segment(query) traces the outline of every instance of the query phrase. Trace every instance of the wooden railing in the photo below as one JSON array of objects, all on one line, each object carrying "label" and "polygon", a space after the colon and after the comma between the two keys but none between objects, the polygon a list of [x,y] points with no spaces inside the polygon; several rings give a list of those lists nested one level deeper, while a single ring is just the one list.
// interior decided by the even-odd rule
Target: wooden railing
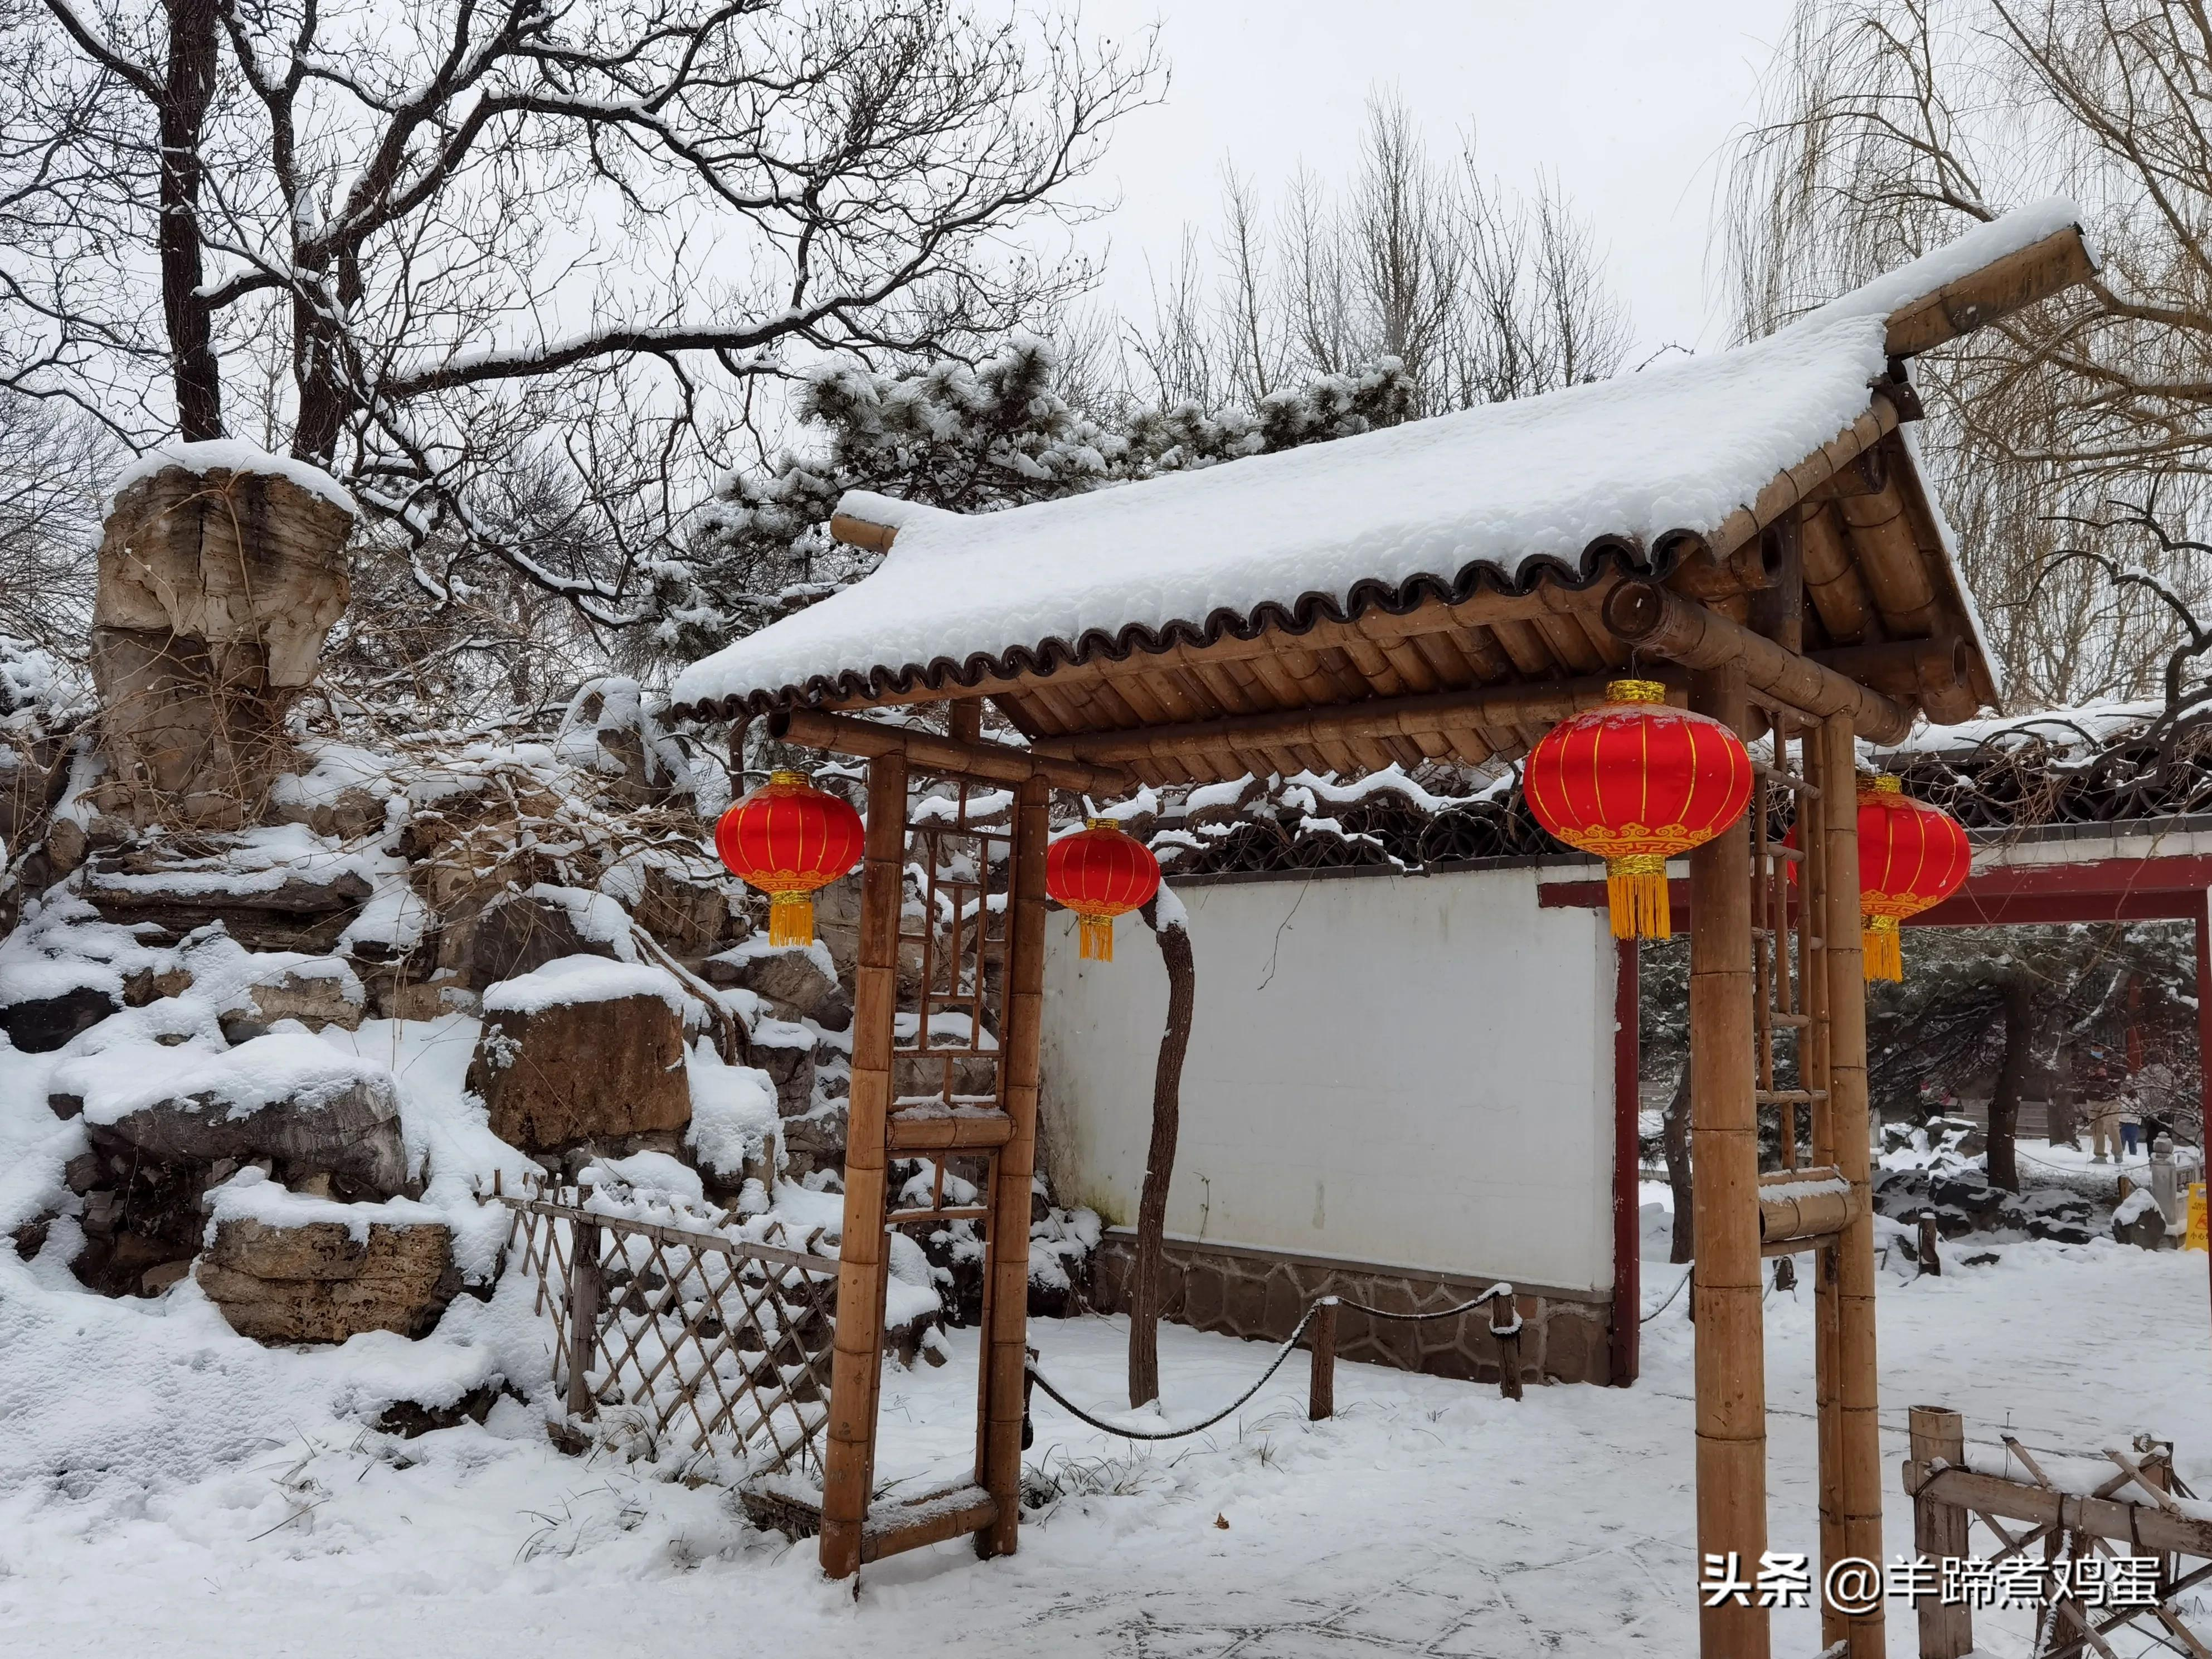
[{"label": "wooden railing", "polygon": [[489,1196],[512,1212],[510,1262],[538,1280],[535,1307],[552,1325],[555,1382],[566,1399],[569,1432],[581,1441],[618,1429],[657,1457],[674,1449],[685,1467],[727,1458],[732,1482],[783,1475],[800,1491],[819,1488],[833,1334],[836,1257],[817,1254],[813,1237],[794,1244],[779,1231],[763,1240],[740,1236],[735,1218],[655,1202],[684,1225],[627,1212],[588,1188],[545,1185],[517,1196],[500,1186]]},{"label": "wooden railing", "polygon": [[[2138,1442],[2130,1452],[2107,1447],[2100,1455],[2113,1472],[2094,1486],[2078,1480],[2063,1486],[2014,1435],[2002,1434],[2006,1473],[1970,1467],[1960,1414],[1942,1407],[1916,1407],[1910,1413],[1910,1458],[1904,1467],[1904,1486],[1914,1503],[1915,1550],[1925,1565],[1970,1559],[1970,1528],[1978,1519],[1999,1546],[1982,1564],[2015,1562],[2039,1548],[2042,1560],[2033,1575],[2042,1588],[2033,1652],[2054,1659],[2090,1652],[2116,1659],[2111,1635],[2148,1620],[2163,1628],[2142,1628],[2134,1634],[2179,1653],[2205,1656],[2212,1649],[2181,1619],[2180,1593],[2212,1578],[2212,1520],[2176,1501],[2188,1493],[2173,1474],[2171,1446]],[[1971,1598],[1937,1592],[1917,1597],[1920,1659],[1963,1659],[1975,1649]],[[2113,1563],[2151,1583],[2148,1598],[2116,1606],[2084,1596],[2075,1564],[2093,1563],[2101,1583],[2118,1578]],[[2185,1571],[2185,1558],[2202,1564]]]}]

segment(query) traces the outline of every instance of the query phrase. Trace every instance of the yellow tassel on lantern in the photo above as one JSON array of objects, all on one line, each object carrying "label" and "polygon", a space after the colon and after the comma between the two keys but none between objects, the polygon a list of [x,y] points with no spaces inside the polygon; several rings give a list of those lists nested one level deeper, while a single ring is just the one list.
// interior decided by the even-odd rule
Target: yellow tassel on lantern
[{"label": "yellow tassel on lantern", "polygon": [[1868,919],[1863,929],[1863,978],[1869,982],[1881,980],[1902,982],[1901,932],[1897,918],[1877,915]]},{"label": "yellow tassel on lantern", "polygon": [[773,896],[769,908],[769,943],[772,947],[806,946],[812,942],[814,936],[814,911],[810,893],[787,892]]},{"label": "yellow tassel on lantern", "polygon": [[1607,895],[1613,935],[1617,939],[1671,939],[1671,915],[1664,856],[1653,854],[1637,854],[1607,860]]},{"label": "yellow tassel on lantern", "polygon": [[1114,917],[1109,915],[1081,914],[1079,920],[1079,959],[1110,962],[1114,959]]}]

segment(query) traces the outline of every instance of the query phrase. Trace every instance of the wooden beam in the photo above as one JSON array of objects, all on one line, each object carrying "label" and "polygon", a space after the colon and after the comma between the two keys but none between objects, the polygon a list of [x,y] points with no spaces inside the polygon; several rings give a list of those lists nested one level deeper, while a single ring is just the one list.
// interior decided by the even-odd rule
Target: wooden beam
[{"label": "wooden beam", "polygon": [[2144,1553],[2178,1553],[2212,1559],[2212,1522],[2169,1512],[2153,1504],[2138,1504],[2084,1494],[2074,1494],[1958,1468],[1932,1472],[1927,1464],[1909,1461],[1905,1467],[1905,1490],[1913,1497],[1991,1515],[2135,1544]]},{"label": "wooden beam", "polygon": [[[1808,1088],[1820,1092],[1810,1110],[1811,1162],[1816,1167],[1835,1167],[1834,1103],[1826,952],[1829,884],[1826,827],[1828,802],[1817,790],[1825,748],[1822,727],[1814,727],[1799,735],[1799,772],[1816,790],[1800,799],[1801,850],[1798,918],[1805,1010],[1812,1022],[1800,1036],[1800,1078]],[[1844,1540],[1838,1376],[1839,1319],[1832,1246],[1817,1254],[1813,1265],[1818,1560],[1820,1573],[1848,1554]],[[1848,1638],[1847,1621],[1823,1595],[1820,1598],[1821,1644],[1828,1649]],[[1856,813],[1855,799],[1846,808]]]},{"label": "wooden beam", "polygon": [[890,550],[897,533],[896,527],[868,521],[841,512],[833,514],[830,524],[830,533],[836,541],[860,550],[880,554]]},{"label": "wooden beam", "polygon": [[933,775],[1014,787],[1036,777],[1054,787],[1104,796],[1117,796],[1131,790],[1134,781],[1119,768],[1041,756],[1035,751],[979,740],[966,741],[915,728],[896,726],[814,709],[779,709],[768,716],[767,731],[775,739],[865,758],[900,756],[912,770]]},{"label": "wooden beam", "polygon": [[[1743,1562],[1757,1561],[1768,1547],[1757,1104],[1752,1054],[1753,1000],[1750,905],[1751,854],[1748,826],[1742,817],[1692,853],[1689,1005],[1695,1252],[1692,1279],[1696,1440],[1696,1538],[1700,1557],[1733,1553]],[[1768,1659],[1771,1631],[1765,1608],[1732,1604],[1700,1608],[1700,1652],[1705,1659]],[[1739,660],[1698,671],[1692,682],[1691,708],[1741,732],[1751,718],[1743,667]]]},{"label": "wooden beam", "polygon": [[1647,580],[1623,581],[1609,594],[1603,611],[1604,623],[1619,637],[1643,650],[1694,670],[1714,669],[1733,662],[1742,665],[1748,687],[1794,711],[1813,717],[1845,714],[1856,732],[1875,742],[1899,742],[1911,729],[1912,708]]},{"label": "wooden beam", "polygon": [[1881,488],[1872,492],[1840,497],[1834,504],[1856,557],[1856,562],[1887,629],[1891,634],[1917,638],[1939,632],[1942,625],[1926,551],[1909,514],[1901,480],[1911,470],[1899,439],[1890,438],[1872,459],[1883,463]]},{"label": "wooden beam", "polygon": [[1046,927],[1045,866],[1049,830],[1048,802],[1043,780],[1036,777],[1021,786],[1014,811],[1003,1050],[1000,1069],[1001,1097],[1012,1133],[994,1162],[985,1267],[987,1297],[981,1340],[977,1481],[998,1503],[993,1522],[975,1534],[977,1553],[985,1558],[1014,1553],[1018,1544],[1026,1359],[1026,1315],[1030,1266],[1030,1235],[1038,1103]]},{"label": "wooden beam", "polygon": [[822,1571],[834,1579],[859,1571],[872,1492],[881,1364],[884,1278],[889,1266],[884,1224],[887,1192],[887,1116],[890,1098],[907,823],[906,757],[896,751],[871,757],[867,770],[867,805],[857,961],[843,1212],[819,1553]]},{"label": "wooden beam", "polygon": [[[1923,1485],[1913,1499],[1915,1553],[1934,1574],[1943,1560],[1968,1555],[1969,1513],[1966,1509],[1938,1501]],[[1954,1606],[1950,1597],[1924,1596],[1917,1599],[1920,1659],[1966,1659],[1974,1647],[1971,1609],[1961,1601]],[[1939,1462],[1963,1468],[1966,1459],[1962,1419],[1958,1413],[1941,1407],[1914,1406],[1909,1411],[1909,1443],[1912,1463],[1923,1467]]]},{"label": "wooden beam", "polygon": [[1955,635],[1838,647],[1806,653],[1813,661],[1891,696],[1908,700],[1917,696],[1925,677],[1941,679],[1948,677],[1964,682],[1968,655],[1964,640]]},{"label": "wooden beam", "polygon": [[1956,338],[2094,277],[2099,269],[2077,227],[2069,227],[1952,283],[1893,313],[1888,319],[1885,349],[1891,357],[1910,357]]},{"label": "wooden beam", "polygon": [[1013,1124],[1003,1111],[893,1113],[889,1120],[888,1150],[892,1157],[992,1149],[1003,1146],[1012,1138]]},{"label": "wooden beam", "polygon": [[[1839,1233],[1856,1215],[1850,1188],[1835,1168],[1808,1167],[1769,1172],[1761,1177],[1758,1199],[1762,1243],[1774,1243],[1787,1240],[1801,1240]],[[1814,1191],[1798,1190],[1812,1183],[1833,1183]]]},{"label": "wooden beam", "polygon": [[1708,539],[1716,554],[1725,557],[1769,526],[1820,496],[1835,477],[1860,456],[1874,447],[1898,426],[1898,411],[1890,398],[1876,395],[1867,411],[1818,451],[1769,482],[1749,507],[1735,509]]},{"label": "wooden beam", "polygon": [[[1875,1285],[1865,995],[1860,915],[1860,854],[1856,805],[1856,757],[1853,726],[1846,714],[1832,714],[1815,737],[1821,763],[1812,781],[1821,791],[1826,915],[1820,919],[1826,974],[1827,1103],[1833,1164],[1850,1186],[1854,1211],[1832,1252],[1836,1284],[1835,1404],[1832,1424],[1841,1487],[1843,1547],[1847,1555],[1879,1562],[1882,1554],[1881,1477],[1875,1298]],[[1885,1652],[1884,1613],[1878,1601],[1869,1611],[1846,1615],[1850,1652],[1876,1655]]]},{"label": "wooden beam", "polygon": [[971,1486],[903,1506],[871,1522],[863,1536],[862,1562],[872,1563],[895,1554],[924,1547],[995,1525],[1000,1508],[997,1499]]},{"label": "wooden beam", "polygon": [[1640,1146],[1639,962],[1637,939],[1615,940],[1613,1246],[1614,1278],[1608,1335],[1610,1385],[1628,1388],[1637,1380],[1640,1369],[1641,1280],[1640,1267]]},{"label": "wooden beam", "polygon": [[[1503,732],[1522,725],[1546,726],[1606,702],[1606,687],[1617,674],[1546,683],[1487,685],[1410,696],[1379,698],[1312,708],[1284,709],[1161,726],[1055,737],[1038,741],[1033,753],[1096,763],[1139,763],[1203,757],[1211,761],[1245,745],[1311,745],[1339,742],[1474,732]],[[1674,702],[1683,701],[1679,676]]]},{"label": "wooden beam", "polygon": [[1801,552],[1808,598],[1831,638],[1853,645],[1878,642],[1887,635],[1856,565],[1853,564],[1832,504],[1814,501],[1801,509],[1799,527]]}]

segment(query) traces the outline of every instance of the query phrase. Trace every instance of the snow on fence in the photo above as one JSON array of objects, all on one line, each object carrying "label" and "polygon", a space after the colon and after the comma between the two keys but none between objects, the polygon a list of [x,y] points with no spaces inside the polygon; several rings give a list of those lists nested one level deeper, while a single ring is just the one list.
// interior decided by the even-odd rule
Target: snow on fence
[{"label": "snow on fence", "polygon": [[[1961,1415],[1938,1407],[1911,1407],[1909,1455],[1903,1482],[1914,1506],[1914,1540],[1924,1578],[1915,1594],[1921,1659],[1964,1659],[1976,1650],[1972,1613],[1976,1606],[2033,1604],[2038,1611],[2033,1652],[2048,1659],[2073,1659],[2087,1652],[2118,1659],[2110,1638],[2122,1630],[2174,1651],[2203,1656],[2212,1650],[2184,1619],[2183,1593],[2212,1578],[2212,1506],[2195,1500],[2173,1471],[2172,1443],[2139,1437],[2130,1452],[2107,1447],[2098,1459],[2055,1460],[2049,1469],[2011,1433],[2002,1434],[2002,1455],[1968,1451]],[[1999,1547],[1984,1559],[1970,1556],[1968,1533],[1975,1520],[1987,1528]]]},{"label": "snow on fence", "polygon": [[817,1254],[818,1230],[794,1249],[778,1222],[756,1238],[759,1227],[672,1200],[623,1199],[582,1187],[541,1184],[519,1197],[495,1187],[493,1196],[512,1212],[511,1260],[538,1281],[535,1309],[552,1323],[555,1383],[564,1393],[573,1432],[609,1442],[624,1437],[656,1461],[673,1449],[686,1475],[711,1462],[732,1485],[775,1478],[778,1487],[818,1497],[828,1405],[837,1258]]}]

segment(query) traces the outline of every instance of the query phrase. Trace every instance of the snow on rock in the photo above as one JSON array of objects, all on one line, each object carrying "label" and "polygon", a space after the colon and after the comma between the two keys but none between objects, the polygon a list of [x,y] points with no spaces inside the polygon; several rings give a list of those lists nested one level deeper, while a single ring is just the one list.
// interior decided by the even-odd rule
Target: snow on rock
[{"label": "snow on rock", "polygon": [[618,900],[606,892],[538,883],[526,890],[526,896],[557,904],[565,910],[580,939],[606,946],[615,959],[629,963],[640,960],[631,918]]},{"label": "snow on rock", "polygon": [[763,998],[777,1015],[797,1020],[814,1020],[829,1028],[849,1026],[852,1011],[830,952],[818,938],[803,947],[775,947],[757,935],[738,946],[709,957],[703,967],[710,981]]},{"label": "snow on rock", "polygon": [[133,486],[173,467],[203,476],[216,471],[275,475],[357,517],[360,510],[353,495],[328,472],[297,458],[276,455],[241,441],[228,438],[193,442],[173,441],[150,449],[123,470],[113,481],[102,507],[102,517],[112,514],[115,501]]},{"label": "snow on rock", "polygon": [[1480,407],[1314,446],[990,514],[968,516],[854,490],[841,503],[843,512],[897,527],[897,539],[872,576],[690,665],[672,689],[678,704],[776,689],[878,665],[931,664],[1134,629],[1159,630],[1322,594],[1341,607],[1356,585],[1430,575],[1448,582],[1476,563],[1516,576],[1540,558],[1579,568],[1584,549],[1600,536],[1713,531],[1782,471],[1832,439],[1867,410],[1869,384],[1884,371],[1881,318],[1853,313],[1799,325],[1736,350],[1673,362],[1612,380]]},{"label": "snow on rock", "polygon": [[580,955],[560,958],[529,974],[494,986],[483,994],[484,1026],[468,1077],[468,1087],[485,1103],[495,1134],[525,1150],[549,1152],[682,1131],[690,1120],[691,1103],[685,1068],[684,1012],[689,1002],[672,976],[658,968]]},{"label": "snow on rock", "polygon": [[686,1056],[691,1100],[691,1120],[684,1139],[701,1167],[724,1187],[740,1183],[750,1174],[757,1174],[768,1143],[779,1122],[776,1091],[769,1073],[756,1067],[725,1066],[703,1037],[694,1043]]},{"label": "snow on rock", "polygon": [[387,1068],[334,1048],[302,1031],[274,1032],[219,1053],[121,1036],[91,1052],[64,1058],[50,1073],[47,1100],[58,1114],[81,1116],[95,1145],[112,1156],[204,1168],[265,1157],[289,1179],[329,1176],[351,1190],[389,1197],[407,1187],[410,1172],[395,1082]]},{"label": "snow on rock", "polygon": [[185,1103],[185,1108],[234,1121],[281,1104],[308,1110],[325,1107],[354,1091],[368,1091],[397,1101],[390,1072],[373,1062],[339,1053],[308,1034],[271,1033],[221,1054],[201,1053],[152,1043],[119,1042],[93,1054],[66,1059],[53,1071],[51,1091],[82,1100],[82,1115],[90,1126],[110,1126],[157,1103]]},{"label": "snow on rock", "polygon": [[485,1013],[535,1014],[562,1005],[611,1001],[631,997],[655,996],[665,1002],[680,1018],[691,1000],[672,975],[661,968],[646,963],[612,961],[593,954],[561,957],[520,977],[499,982],[483,993]]},{"label": "snow on rock", "polygon": [[377,1202],[341,1202],[291,1191],[257,1168],[247,1167],[208,1192],[207,1243],[213,1243],[217,1229],[226,1221],[249,1220],[271,1229],[297,1228],[336,1223],[356,1243],[368,1243],[370,1225],[413,1226],[444,1224],[441,1212],[418,1201],[400,1197]]},{"label": "snow on rock", "polygon": [[2112,1220],[2115,1229],[2123,1227],[2158,1209],[2155,1198],[2148,1188],[2139,1188],[2122,1200],[2113,1212]]},{"label": "snow on rock", "polygon": [[586,1165],[578,1178],[581,1184],[596,1188],[618,1182],[628,1193],[670,1198],[680,1205],[704,1206],[705,1194],[700,1174],[669,1154],[648,1150],[624,1156],[600,1158]]}]

